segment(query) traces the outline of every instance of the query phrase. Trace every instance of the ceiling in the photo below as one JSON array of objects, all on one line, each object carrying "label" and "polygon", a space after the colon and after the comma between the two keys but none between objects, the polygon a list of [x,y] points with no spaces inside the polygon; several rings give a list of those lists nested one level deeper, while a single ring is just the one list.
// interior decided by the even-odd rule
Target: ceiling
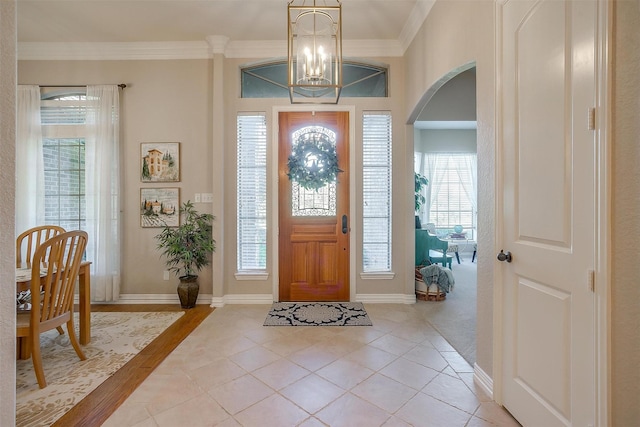
[{"label": "ceiling", "polygon": [[[111,0],[17,0],[18,43],[78,43],[188,42],[205,40],[209,36],[224,36],[231,42],[268,41],[285,41],[287,36],[287,0],[135,0],[131,1]],[[343,30],[343,40],[359,41],[394,42],[406,47],[425,18],[434,0],[342,0]],[[317,0],[317,4],[336,5],[335,0]],[[302,4],[302,0],[296,0],[296,4]],[[311,4],[313,0],[307,0],[306,5]]]},{"label": "ceiling", "polygon": [[[144,58],[151,59],[208,56],[211,48],[230,57],[269,58],[286,55],[287,19],[287,0],[17,0],[18,59],[109,59]],[[435,0],[341,0],[342,10],[343,53],[347,57],[402,56],[428,14]],[[475,129],[475,118],[450,118],[442,119],[425,116],[416,121],[416,127],[426,129]],[[337,0],[316,0],[318,5],[335,5]],[[315,0],[295,0],[294,5],[311,4]]]}]

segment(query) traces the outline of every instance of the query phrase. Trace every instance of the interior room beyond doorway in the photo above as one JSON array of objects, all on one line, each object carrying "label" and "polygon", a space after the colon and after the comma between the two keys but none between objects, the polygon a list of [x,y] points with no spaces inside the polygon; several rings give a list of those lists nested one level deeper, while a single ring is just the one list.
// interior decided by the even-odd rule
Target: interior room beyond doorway
[{"label": "interior room beyond doorway", "polygon": [[477,153],[476,96],[476,71],[474,66],[462,71],[442,84],[433,94],[418,116],[414,124],[414,171],[425,177],[428,181],[421,191],[425,201],[416,212],[416,228],[425,228],[441,240],[448,242],[452,273],[455,280],[454,288],[443,301],[418,301],[428,305],[427,319],[471,365],[475,362],[476,340],[476,294],[477,276],[476,272],[477,242]]}]

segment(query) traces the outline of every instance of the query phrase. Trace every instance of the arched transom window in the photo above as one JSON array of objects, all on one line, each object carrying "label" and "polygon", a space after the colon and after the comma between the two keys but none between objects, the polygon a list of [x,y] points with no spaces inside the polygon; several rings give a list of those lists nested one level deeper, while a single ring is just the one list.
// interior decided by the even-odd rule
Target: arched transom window
[{"label": "arched transom window", "polygon": [[[287,86],[287,64],[285,60],[241,67],[241,98],[288,98],[289,94]],[[388,97],[387,78],[387,67],[379,65],[344,60],[343,65],[343,86],[340,97]]]}]

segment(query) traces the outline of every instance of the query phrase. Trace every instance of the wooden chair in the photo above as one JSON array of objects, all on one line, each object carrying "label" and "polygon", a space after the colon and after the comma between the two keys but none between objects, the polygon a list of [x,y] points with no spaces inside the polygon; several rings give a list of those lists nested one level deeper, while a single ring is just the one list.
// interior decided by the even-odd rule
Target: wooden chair
[{"label": "wooden chair", "polygon": [[[33,256],[40,245],[47,240],[66,231],[64,228],[56,225],[43,225],[41,226],[37,226],[24,231],[16,238],[16,268],[23,268],[21,267],[31,268],[32,260]],[[61,335],[65,333],[62,328],[58,326],[57,330]],[[25,259],[23,264],[22,257],[24,255]]]},{"label": "wooden chair", "polygon": [[[23,232],[16,238],[16,268],[26,267],[31,269],[32,258],[39,246],[45,241],[66,231],[63,227],[52,225],[44,225],[34,227]],[[24,262],[22,258],[23,254],[25,258]],[[26,248],[22,247],[26,244]]]},{"label": "wooden chair", "polygon": [[[35,252],[32,261],[32,273],[30,286],[32,297],[32,309],[28,312],[17,314],[17,337],[24,339],[29,347],[37,380],[40,388],[47,387],[42,364],[40,345],[40,334],[44,332],[66,324],[67,330],[71,344],[81,360],[86,359],[77,339],[74,327],[73,307],[75,286],[87,242],[88,237],[86,232],[77,230],[62,233],[43,242]],[[41,265],[48,260],[46,276],[41,277]]]}]

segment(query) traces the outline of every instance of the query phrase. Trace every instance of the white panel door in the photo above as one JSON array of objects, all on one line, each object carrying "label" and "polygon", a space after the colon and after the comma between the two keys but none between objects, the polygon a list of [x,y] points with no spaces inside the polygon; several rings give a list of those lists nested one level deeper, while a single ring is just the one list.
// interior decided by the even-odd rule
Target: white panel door
[{"label": "white panel door", "polygon": [[594,66],[596,2],[589,0],[569,2],[554,0],[507,0],[502,7],[502,141],[504,190],[503,197],[503,234],[504,252],[511,252],[513,262],[503,262],[503,354],[502,385],[504,406],[525,426],[586,426],[594,424],[595,393],[594,294],[590,288],[590,271],[594,268],[595,210],[595,133],[588,127],[588,111],[594,106],[595,92]]}]

